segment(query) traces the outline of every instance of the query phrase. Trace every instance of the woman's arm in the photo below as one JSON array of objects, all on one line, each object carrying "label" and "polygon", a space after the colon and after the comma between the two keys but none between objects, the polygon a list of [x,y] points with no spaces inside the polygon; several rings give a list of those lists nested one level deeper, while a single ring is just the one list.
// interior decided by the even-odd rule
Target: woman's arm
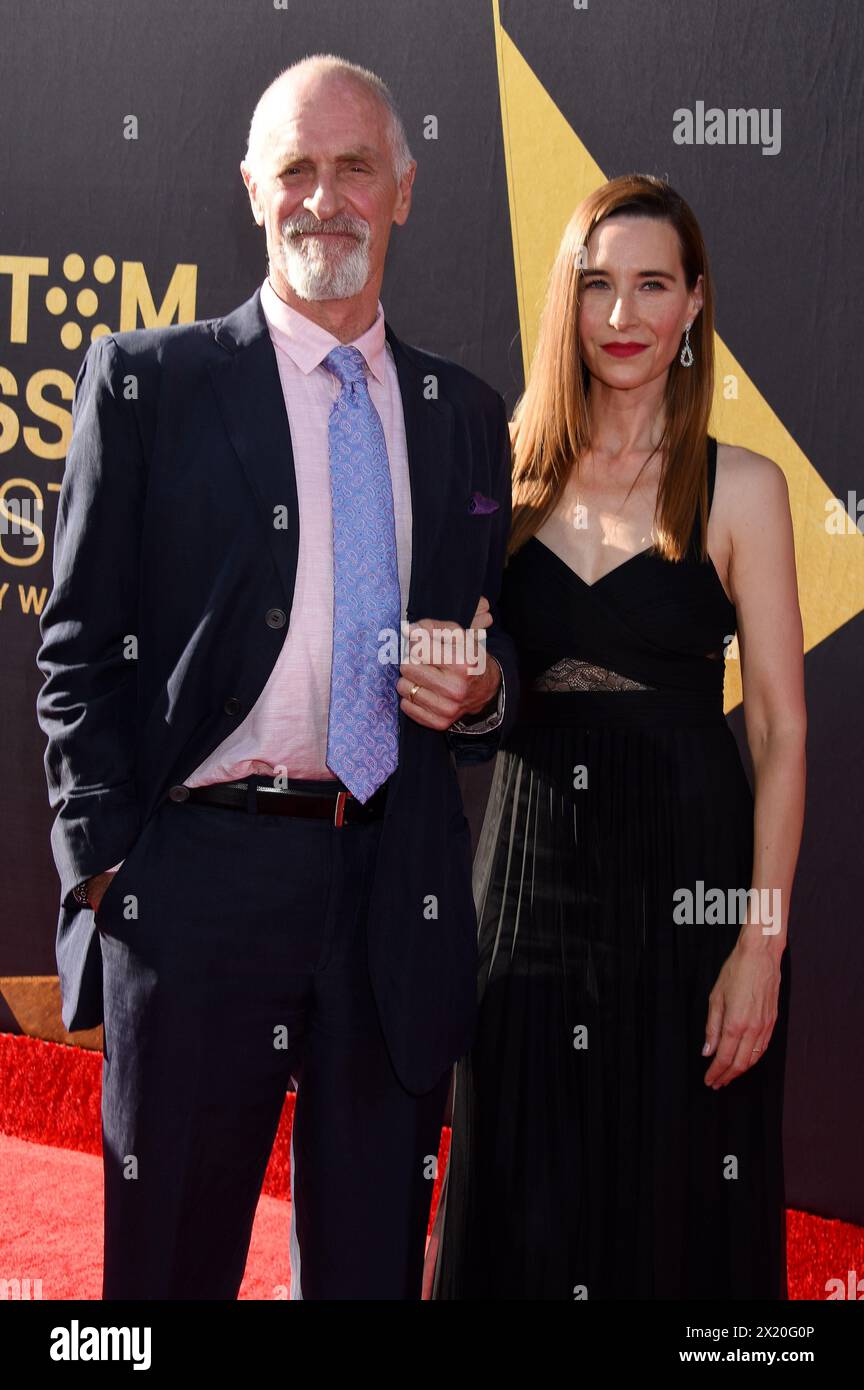
[{"label": "woman's arm", "polygon": [[789,902],[800,843],[804,815],[806,715],[803,670],[803,636],[798,594],[791,518],[786,480],[776,463],[742,448],[735,453],[743,456],[734,476],[735,511],[731,531],[729,582],[737,613],[746,735],[754,767],[755,799],[753,888],[779,889],[781,913],[773,936],[746,925],[741,934],[742,945],[767,946],[780,955],[786,944]]},{"label": "woman's arm", "polygon": [[728,585],[736,606],[746,732],[755,774],[754,853],[751,888],[760,894],[755,903],[753,895],[733,953],[718,979],[709,1009],[707,1048],[718,1053],[705,1078],[708,1084],[724,1084],[754,1063],[768,1044],[775,1021],[781,957],[787,940],[789,903],[800,844],[804,813],[806,716],[803,673],[803,633],[798,598],[792,524],[785,476],[772,460],[742,448],[724,449],[723,506],[729,537]]}]

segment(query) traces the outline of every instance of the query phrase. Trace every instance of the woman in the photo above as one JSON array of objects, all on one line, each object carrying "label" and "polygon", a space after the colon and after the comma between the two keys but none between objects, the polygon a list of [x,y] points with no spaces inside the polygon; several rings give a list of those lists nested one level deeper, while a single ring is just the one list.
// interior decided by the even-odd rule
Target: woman
[{"label": "woman", "polygon": [[[480,1012],[475,1047],[456,1069],[451,1155],[426,1271],[432,1298],[786,1298],[781,1119],[789,976],[786,920],[803,819],[805,718],[801,629],[788,495],[782,471],[749,449],[719,444],[706,432],[713,391],[713,296],[705,248],[693,212],[664,181],[637,175],[615,179],[584,200],[570,221],[553,268],[532,371],[514,417],[514,525],[498,612],[519,647],[523,694],[520,722],[498,755],[474,870],[480,953]],[[724,656],[738,631],[746,729],[754,769],[755,801],[723,711]]]}]

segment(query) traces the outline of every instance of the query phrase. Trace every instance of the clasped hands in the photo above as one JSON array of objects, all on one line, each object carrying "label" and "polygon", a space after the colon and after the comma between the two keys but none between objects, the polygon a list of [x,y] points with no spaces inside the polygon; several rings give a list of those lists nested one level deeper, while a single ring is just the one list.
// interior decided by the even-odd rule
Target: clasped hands
[{"label": "clasped hands", "polygon": [[[401,675],[396,684],[401,709],[416,722],[431,729],[444,730],[464,716],[480,713],[496,696],[502,680],[501,668],[495,658],[486,661],[483,672],[477,672],[471,664],[461,661],[409,660],[400,664]],[[480,631],[491,626],[493,620],[487,599],[482,594],[469,628],[464,632]],[[423,619],[411,625],[409,636],[420,628],[429,633],[461,630],[459,624],[448,620]]]}]

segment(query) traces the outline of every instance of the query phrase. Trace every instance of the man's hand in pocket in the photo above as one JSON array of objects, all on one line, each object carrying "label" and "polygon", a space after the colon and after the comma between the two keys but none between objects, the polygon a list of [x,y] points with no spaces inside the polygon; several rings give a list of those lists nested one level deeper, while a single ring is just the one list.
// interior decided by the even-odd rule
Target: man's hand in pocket
[{"label": "man's hand in pocket", "polygon": [[114,876],[116,870],[108,870],[91,877],[86,882],[88,899],[94,912],[96,912],[107,888]]}]

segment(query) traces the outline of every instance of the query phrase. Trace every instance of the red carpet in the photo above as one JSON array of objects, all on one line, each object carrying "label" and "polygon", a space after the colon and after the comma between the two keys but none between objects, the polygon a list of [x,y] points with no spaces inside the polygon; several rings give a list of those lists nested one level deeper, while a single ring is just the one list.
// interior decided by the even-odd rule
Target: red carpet
[{"label": "red carpet", "polygon": [[[42,1298],[100,1300],[102,1275],[102,1162],[98,1156],[54,1148],[0,1134],[0,1170],[3,1174],[0,1210],[0,1270],[6,1279],[30,1280],[41,1279]],[[239,1298],[260,1300],[287,1298],[291,1281],[288,1256],[290,1203],[263,1195],[259,1201],[248,1262]]]},{"label": "red carpet", "polygon": [[[0,1278],[40,1281],[43,1299],[99,1299],[101,1295],[102,1181],[99,1108],[101,1081],[101,1054],[24,1037],[0,1035]],[[241,1298],[257,1300],[287,1298],[290,1284],[288,1245],[290,1216],[288,1162],[293,1096],[288,1096],[259,1202]],[[787,1212],[789,1298],[824,1300],[826,1280],[850,1270],[864,1271],[864,1229],[795,1211]],[[444,1129],[439,1161],[442,1173],[450,1134]],[[433,1191],[433,1212],[438,1195],[440,1178]]]}]

